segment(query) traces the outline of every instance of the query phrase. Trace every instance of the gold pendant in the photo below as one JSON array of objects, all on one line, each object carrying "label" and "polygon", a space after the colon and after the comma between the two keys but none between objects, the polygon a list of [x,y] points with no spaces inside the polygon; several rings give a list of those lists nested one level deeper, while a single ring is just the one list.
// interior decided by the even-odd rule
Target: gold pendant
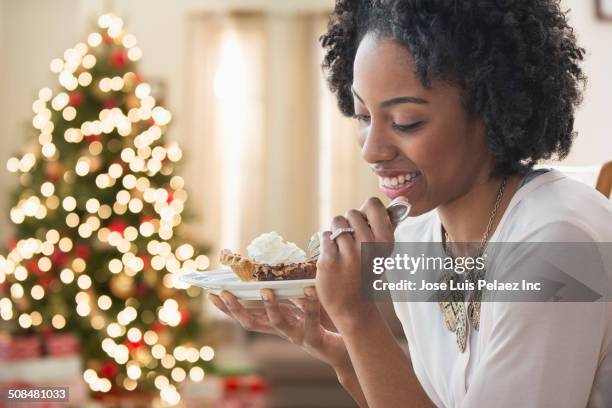
[{"label": "gold pendant", "polygon": [[474,329],[474,330],[478,331],[479,329],[480,311],[481,303],[479,302],[470,302],[468,305],[468,311],[467,309],[469,319],[471,324]]},{"label": "gold pendant", "polygon": [[[482,291],[475,289],[470,294],[468,298],[467,314],[470,323],[473,329],[477,331],[479,330],[479,326],[481,306]],[[475,283],[480,279],[484,278],[484,272],[480,271],[470,275],[471,281]]]},{"label": "gold pendant", "polygon": [[456,338],[457,344],[461,353],[465,352],[467,340],[467,318],[465,312],[465,306],[461,302],[459,312],[457,316],[457,322]]},{"label": "gold pendant", "polygon": [[[467,340],[467,316],[465,306],[463,301],[464,297],[462,293],[457,291],[447,290],[443,291],[439,289],[438,294],[438,303],[441,310],[444,322],[449,331],[455,333],[456,338],[456,342],[461,353],[465,351]],[[451,278],[450,273],[439,280],[442,281],[449,282]]]},{"label": "gold pendant", "polygon": [[443,318],[447,328],[456,335],[456,341],[459,348],[460,352],[464,352],[466,347],[467,339],[467,319],[464,305],[462,301],[454,302],[440,301],[439,305],[442,311]]},{"label": "gold pendant", "polygon": [[445,301],[443,302],[439,302],[440,307],[442,312],[443,318],[447,328],[452,332],[456,332],[456,317],[455,302],[449,302]]}]

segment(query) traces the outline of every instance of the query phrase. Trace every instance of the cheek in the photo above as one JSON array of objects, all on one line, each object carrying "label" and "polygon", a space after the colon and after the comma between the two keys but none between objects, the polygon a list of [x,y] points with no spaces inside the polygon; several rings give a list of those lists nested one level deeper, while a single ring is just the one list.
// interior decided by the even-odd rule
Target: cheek
[{"label": "cheek", "polygon": [[464,183],[458,179],[467,174],[465,167],[466,161],[470,159],[466,155],[467,147],[461,133],[456,129],[443,129],[439,127],[431,126],[420,132],[401,141],[400,148],[405,156],[410,159],[415,166],[423,175],[424,200],[423,205],[428,209],[435,207],[441,202],[445,201],[447,197],[456,195],[457,189]]},{"label": "cheek", "polygon": [[436,178],[441,175],[453,172],[459,166],[463,156],[464,156],[465,144],[457,134],[431,126],[429,126],[416,134],[409,136],[399,142],[401,151],[424,173],[429,177]]}]

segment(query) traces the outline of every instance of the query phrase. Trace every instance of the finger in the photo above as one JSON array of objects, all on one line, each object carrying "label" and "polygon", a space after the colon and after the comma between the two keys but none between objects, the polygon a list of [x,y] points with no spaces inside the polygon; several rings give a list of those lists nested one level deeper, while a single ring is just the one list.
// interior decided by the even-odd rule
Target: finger
[{"label": "finger", "polygon": [[220,292],[220,296],[224,303],[227,308],[231,314],[245,329],[250,330],[256,330],[260,327],[257,327],[256,322],[253,316],[244,307],[233,294],[225,290]]},{"label": "finger", "polygon": [[233,316],[222,300],[218,297],[220,296],[210,293],[208,293],[208,299],[220,310],[228,316],[233,318]]},{"label": "finger", "polygon": [[302,311],[304,310],[305,299],[301,298],[295,298],[289,300]]},{"label": "finger", "polygon": [[307,287],[303,289],[306,296],[306,300],[304,304],[305,319],[304,322],[304,343],[315,348],[320,346],[322,339],[322,328],[320,322],[320,305],[316,296],[316,292],[314,287]]},{"label": "finger", "polygon": [[348,211],[345,215],[345,217],[348,221],[350,226],[355,230],[354,237],[355,241],[359,244],[362,242],[368,242],[373,240],[374,236],[365,214],[358,210],[353,209]]},{"label": "finger", "polygon": [[[250,307],[245,309],[257,323],[263,324],[272,331],[275,331],[270,326],[267,312],[264,307]],[[303,313],[300,308],[286,304],[281,303],[279,306],[282,313],[288,319],[290,323],[296,322],[303,318]],[[222,308],[227,315],[234,318],[221,299],[216,295],[216,302],[221,304],[216,307]]]},{"label": "finger", "polygon": [[[346,252],[350,250],[355,244],[355,240],[352,233],[342,233],[334,239],[341,253],[342,252]],[[331,230],[334,231],[339,228],[346,228],[350,227],[348,220],[343,216],[339,215],[333,218],[331,226]]]},{"label": "finger", "polygon": [[374,239],[377,241],[392,241],[394,237],[393,232],[393,227],[386,208],[382,201],[377,197],[370,197],[360,209],[366,216],[372,230]]},{"label": "finger", "polygon": [[[298,307],[284,303],[280,303],[279,308],[281,312],[289,322],[293,326],[303,318],[304,314],[302,310]],[[264,307],[262,311],[266,319],[268,319],[266,311]]]},{"label": "finger", "polygon": [[335,241],[330,240],[331,231],[323,231],[321,235],[320,246],[320,251],[319,260],[323,260],[323,259],[327,260],[334,259],[338,256],[339,250],[338,246]]},{"label": "finger", "polygon": [[[234,318],[231,312],[226,305],[219,295],[216,295],[212,293],[208,293],[208,299],[219,309],[230,317]],[[251,308],[247,309],[248,313],[254,318],[257,319],[264,318],[267,322],[267,313],[263,307],[259,308]]]},{"label": "finger", "polygon": [[[324,308],[320,307],[320,318],[321,326],[326,329],[334,332],[338,331],[336,327],[331,320],[331,319],[327,313]],[[300,311],[304,312],[306,299],[302,298],[290,299],[300,310]],[[302,317],[305,315],[302,313]],[[320,301],[319,304],[320,306]]]},{"label": "finger", "polygon": [[289,337],[294,343],[301,339],[297,339],[295,328],[280,310],[278,300],[274,293],[274,291],[268,288],[265,288],[260,291],[262,298],[268,317],[271,326],[281,333]]}]

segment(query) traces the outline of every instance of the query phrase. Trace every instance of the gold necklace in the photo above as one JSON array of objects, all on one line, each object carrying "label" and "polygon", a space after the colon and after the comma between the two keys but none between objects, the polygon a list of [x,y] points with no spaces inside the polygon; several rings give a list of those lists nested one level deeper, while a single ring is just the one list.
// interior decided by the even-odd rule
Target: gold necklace
[{"label": "gold necklace", "polygon": [[[468,300],[467,312],[464,303],[464,296],[462,291],[452,290],[438,291],[438,302],[445,324],[450,331],[455,333],[458,347],[462,354],[465,350],[467,341],[467,330],[468,318],[474,330],[479,331],[480,312],[482,293],[475,284],[475,289],[471,290]],[[482,257],[488,241],[492,226],[501,203],[505,189],[507,177],[504,177],[498,190],[488,223],[484,233],[477,253],[477,257]],[[479,270],[475,274],[471,268],[466,274],[467,279],[474,283],[483,278],[485,273],[485,269]],[[452,252],[447,247],[447,243],[452,242],[449,235],[442,224],[443,238],[443,246],[445,253],[452,256]],[[452,280],[454,272],[444,271],[438,282],[445,282],[448,289],[450,280]]]}]

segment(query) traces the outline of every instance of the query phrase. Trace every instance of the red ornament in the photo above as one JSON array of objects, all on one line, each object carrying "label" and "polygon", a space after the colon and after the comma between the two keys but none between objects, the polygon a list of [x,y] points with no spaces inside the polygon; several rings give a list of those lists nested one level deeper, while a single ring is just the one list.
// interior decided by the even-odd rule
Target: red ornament
[{"label": "red ornament", "polygon": [[111,379],[112,379],[118,374],[119,370],[118,365],[114,362],[109,360],[103,363],[99,371],[99,375],[106,378]]},{"label": "red ornament", "polygon": [[138,348],[142,346],[144,343],[144,342],[141,338],[139,341],[133,342],[126,338],[126,339],[124,342],[124,343],[128,348],[129,350],[133,350]]},{"label": "red ornament", "polygon": [[230,392],[239,390],[241,387],[241,381],[239,377],[235,376],[228,376],[223,378],[223,385],[226,392]]},{"label": "red ornament", "polygon": [[128,225],[125,221],[125,220],[119,218],[114,220],[111,223],[108,227],[111,232],[118,232],[122,234],[128,226]]},{"label": "red ornament", "polygon": [[93,143],[95,141],[100,141],[101,139],[101,135],[97,134],[95,135],[89,135],[85,136],[85,141],[89,144]]},{"label": "red ornament", "polygon": [[143,270],[147,270],[149,268],[150,264],[150,256],[144,255],[142,255],[140,256],[143,261]]},{"label": "red ornament", "polygon": [[54,278],[52,277],[51,273],[43,272],[41,272],[41,273],[37,275],[37,284],[41,285],[45,291],[48,291],[51,284],[55,282]]},{"label": "red ornament", "polygon": [[179,326],[183,326],[184,325],[191,321],[191,315],[187,309],[180,311],[180,316],[181,316],[179,324]]},{"label": "red ornament", "polygon": [[117,102],[114,98],[110,98],[106,100],[105,100],[103,104],[103,108],[108,109],[112,109],[118,106]]},{"label": "red ornament", "polygon": [[58,181],[60,177],[61,170],[61,166],[59,165],[55,162],[47,162],[45,165],[44,172],[45,170],[45,175],[49,181],[54,182]]},{"label": "red ornament", "polygon": [[168,191],[167,203],[169,204],[173,201],[174,197],[173,198],[173,193],[172,191]]},{"label": "red ornament", "polygon": [[165,327],[164,324],[159,321],[155,321],[155,322],[151,324],[150,328],[157,333],[158,333],[165,329],[163,328]]},{"label": "red ornament", "polygon": [[143,296],[149,291],[149,287],[145,284],[141,282],[136,286],[136,288],[135,292],[138,297],[142,297]]},{"label": "red ornament", "polygon": [[44,324],[41,329],[41,333],[46,337],[52,334],[54,330],[49,324]]},{"label": "red ornament", "polygon": [[102,36],[103,36],[103,40],[105,44],[109,45],[113,43],[113,41],[112,37],[109,36],[107,32],[104,32]]},{"label": "red ornament", "polygon": [[110,59],[111,63],[115,68],[120,69],[124,68],[128,61],[127,55],[126,54],[123,49],[119,49],[119,50],[114,51],[111,55]]},{"label": "red ornament", "polygon": [[9,239],[7,245],[8,248],[10,252],[11,251],[16,248],[18,241],[15,239]]},{"label": "red ornament", "polygon": [[83,259],[86,260],[88,259],[91,253],[91,251],[87,245],[82,244],[78,244],[75,248],[75,253],[78,257]]},{"label": "red ornament", "polygon": [[67,258],[68,258],[67,254],[63,252],[58,249],[56,249],[52,255],[51,254],[50,258],[52,262],[58,269],[62,267],[67,262]]},{"label": "red ornament", "polygon": [[28,260],[25,263],[26,269],[31,273],[35,275],[39,276],[44,273],[39,269],[38,264],[38,260],[33,258]]},{"label": "red ornament", "polygon": [[255,392],[259,392],[264,391],[268,389],[268,385],[266,381],[262,378],[256,375],[252,375],[254,376],[246,376],[245,380],[250,391]]},{"label": "red ornament", "polygon": [[77,108],[81,105],[84,99],[84,96],[82,92],[78,91],[75,91],[70,94],[69,99],[69,104],[74,107]]}]

